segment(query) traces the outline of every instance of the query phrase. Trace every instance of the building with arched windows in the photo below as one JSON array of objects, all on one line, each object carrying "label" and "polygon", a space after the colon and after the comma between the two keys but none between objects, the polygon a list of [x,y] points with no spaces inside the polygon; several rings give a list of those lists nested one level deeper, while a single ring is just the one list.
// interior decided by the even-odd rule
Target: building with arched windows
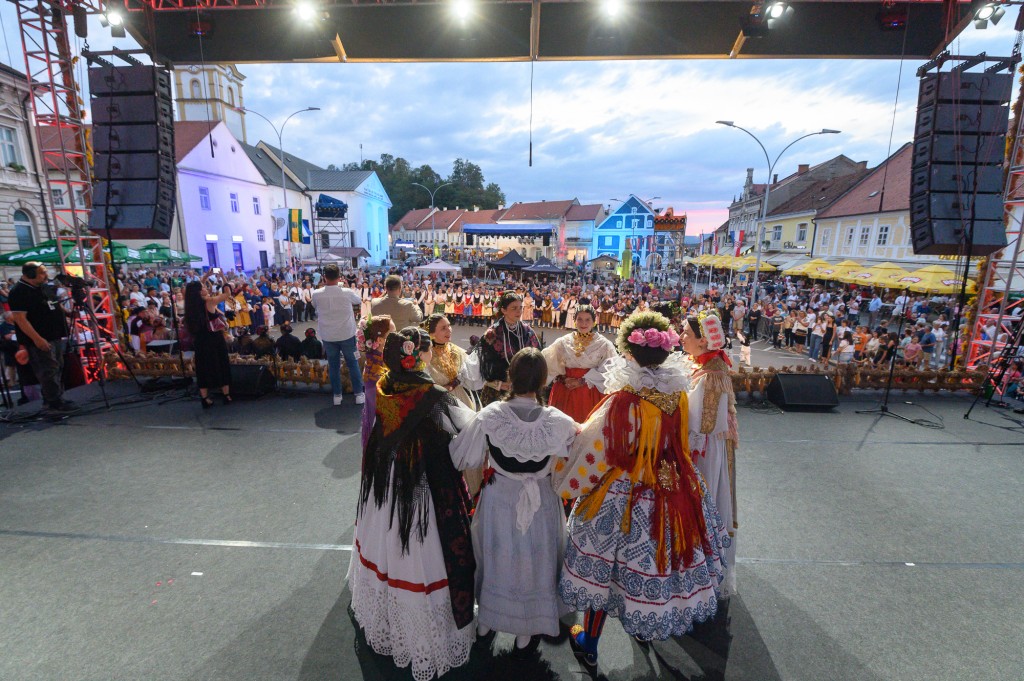
[{"label": "building with arched windows", "polygon": [[247,143],[243,93],[243,83],[245,76],[232,64],[178,64],[174,69],[175,100],[178,120],[188,121],[220,120],[225,122],[235,139]]},{"label": "building with arched windows", "polygon": [[[30,109],[28,83],[25,74],[0,63],[0,253],[29,248],[53,236],[46,198],[46,179],[41,171],[36,141],[30,123]],[[4,275],[11,276],[17,273],[9,269]]]}]

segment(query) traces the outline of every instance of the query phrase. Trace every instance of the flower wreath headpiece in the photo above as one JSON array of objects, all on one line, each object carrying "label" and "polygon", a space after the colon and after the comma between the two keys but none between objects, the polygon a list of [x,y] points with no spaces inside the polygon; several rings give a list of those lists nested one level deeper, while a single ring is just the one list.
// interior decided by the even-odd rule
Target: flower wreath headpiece
[{"label": "flower wreath headpiece", "polygon": [[630,344],[642,347],[659,348],[668,352],[672,352],[679,341],[679,336],[671,327],[666,331],[661,331],[655,328],[635,329],[628,335],[627,340]]},{"label": "flower wreath headpiece", "polygon": [[708,344],[708,351],[713,351],[718,350],[724,347],[726,343],[725,335],[717,311],[711,310],[703,310],[698,313],[697,318],[701,328],[702,337],[706,339]]}]

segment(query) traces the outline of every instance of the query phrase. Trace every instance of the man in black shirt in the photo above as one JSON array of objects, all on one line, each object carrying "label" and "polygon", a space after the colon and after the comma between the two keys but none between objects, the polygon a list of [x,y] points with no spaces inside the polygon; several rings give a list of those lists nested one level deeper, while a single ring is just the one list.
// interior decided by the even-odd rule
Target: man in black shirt
[{"label": "man in black shirt", "polygon": [[51,288],[46,287],[49,275],[45,266],[37,261],[23,265],[21,279],[10,292],[9,301],[14,321],[18,328],[18,340],[29,352],[29,361],[39,381],[44,403],[48,410],[65,413],[77,410],[77,406],[63,398],[62,374],[68,333],[65,314]]}]

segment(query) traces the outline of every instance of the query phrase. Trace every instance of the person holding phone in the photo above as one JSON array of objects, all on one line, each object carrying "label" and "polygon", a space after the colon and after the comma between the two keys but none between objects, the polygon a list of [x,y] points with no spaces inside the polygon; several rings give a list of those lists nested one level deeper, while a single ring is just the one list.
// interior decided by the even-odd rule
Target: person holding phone
[{"label": "person holding phone", "polygon": [[195,372],[203,410],[214,406],[208,390],[219,387],[224,405],[234,402],[230,394],[231,373],[225,334],[227,322],[218,306],[232,296],[229,286],[217,295],[211,295],[207,286],[212,269],[199,280],[188,283],[185,288],[185,326],[193,338],[194,348]]}]

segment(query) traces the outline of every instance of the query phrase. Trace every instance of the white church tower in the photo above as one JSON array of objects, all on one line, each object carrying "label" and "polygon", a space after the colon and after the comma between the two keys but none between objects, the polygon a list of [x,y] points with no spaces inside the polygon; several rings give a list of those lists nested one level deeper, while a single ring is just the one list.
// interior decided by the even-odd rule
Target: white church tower
[{"label": "white church tower", "polygon": [[177,117],[178,121],[198,121],[217,120],[224,121],[233,135],[242,142],[247,142],[245,124],[244,101],[242,91],[245,78],[233,64],[179,65],[174,67],[174,83],[176,95]]}]

